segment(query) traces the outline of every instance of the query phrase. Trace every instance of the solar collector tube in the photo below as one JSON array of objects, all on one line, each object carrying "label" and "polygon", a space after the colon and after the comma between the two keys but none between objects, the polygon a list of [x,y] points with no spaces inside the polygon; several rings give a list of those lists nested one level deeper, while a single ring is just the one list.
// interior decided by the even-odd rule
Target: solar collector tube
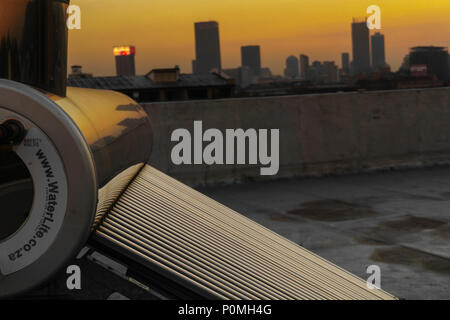
[{"label": "solar collector tube", "polygon": [[[275,247],[268,246],[263,248],[263,252],[268,253],[270,257],[273,253],[277,259],[284,259],[289,258],[283,261],[290,261],[292,258],[291,252],[294,255],[299,253],[295,251],[287,251],[287,255],[280,255],[281,250],[283,247],[278,245],[281,243],[277,243]],[[228,230],[239,239],[245,240],[246,238],[251,239],[252,243],[256,244],[256,247],[258,247],[258,242],[262,239],[243,233],[238,233],[239,230],[244,231],[249,231],[246,229],[242,229],[242,224],[231,224],[232,227],[227,229]],[[272,236],[272,232],[268,230],[263,228],[250,220],[248,220],[250,222],[251,228],[261,228],[264,232],[265,236],[262,240],[267,240],[265,237],[268,236],[268,237]],[[228,209],[227,208],[228,212],[224,211],[225,214],[220,215],[220,219],[228,219],[235,214]],[[299,261],[295,261],[288,266],[290,268],[294,268],[298,267],[299,263],[303,264],[305,263],[304,258]],[[181,192],[177,194],[183,198],[188,192]],[[152,194],[158,193],[158,189],[152,189]],[[209,214],[213,215],[214,210],[210,210],[206,209]],[[243,218],[243,221],[247,222],[246,218],[236,215],[237,218]],[[170,188],[166,185],[164,185],[164,190],[170,190]],[[290,245],[285,239],[282,244],[285,245]],[[320,270],[316,269],[313,271],[321,275]],[[195,203],[192,199],[196,199],[193,197],[189,200],[192,204]],[[157,183],[157,179],[152,179],[153,183]],[[206,220],[209,222],[214,223],[214,220]],[[284,260],[275,260],[279,263]],[[332,274],[333,278],[337,275]],[[299,247],[295,245],[296,250]],[[145,175],[145,170],[142,174]],[[218,226],[217,223],[214,225]],[[306,270],[302,270],[303,272]]]},{"label": "solar collector tube", "polygon": [[[244,245],[242,245],[235,241],[231,243],[226,243],[232,239],[230,237],[221,237],[219,243],[213,236],[221,233],[219,228],[209,228],[203,225],[200,220],[193,220],[188,217],[183,217],[182,213],[180,219],[177,221],[182,225],[176,230],[172,230],[170,234],[176,234],[179,238],[184,230],[190,230],[189,234],[186,234],[186,238],[195,239],[196,235],[202,238],[203,244],[201,241],[199,245],[204,247],[208,243],[207,249],[208,247],[211,251],[215,248],[221,248],[221,246],[228,245],[236,247],[241,251],[239,257],[233,259],[239,263],[249,264],[250,272],[254,273],[258,271],[257,267],[262,267],[255,264],[251,265],[254,254],[258,254],[252,248]],[[174,216],[173,212],[162,211],[161,214],[161,220],[166,226],[170,223]],[[118,211],[121,215],[125,214],[120,203],[118,203],[114,211]],[[229,253],[228,255],[223,255],[224,260],[231,261],[233,256]],[[152,220],[153,222],[156,218],[158,210],[152,210]],[[128,199],[127,203],[135,203],[134,199]],[[149,202],[152,208],[156,208],[155,204]],[[270,273],[261,276],[272,277]],[[260,255],[258,258],[263,260],[266,258]],[[123,200],[127,200],[126,195],[125,195]],[[154,190],[151,194],[155,194]],[[300,286],[297,290],[301,290]],[[266,264],[269,261],[265,261]]]}]

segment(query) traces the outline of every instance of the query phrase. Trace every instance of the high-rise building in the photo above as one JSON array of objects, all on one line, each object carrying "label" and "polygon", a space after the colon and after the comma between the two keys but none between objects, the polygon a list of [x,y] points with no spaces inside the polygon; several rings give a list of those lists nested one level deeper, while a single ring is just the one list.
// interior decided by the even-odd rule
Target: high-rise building
[{"label": "high-rise building", "polygon": [[195,23],[195,31],[196,53],[196,59],[193,63],[194,68],[193,73],[200,74],[210,73],[213,70],[221,71],[222,68],[221,63],[220,40],[219,35],[219,26],[217,22],[213,21],[206,22],[199,22]]},{"label": "high-rise building", "polygon": [[113,53],[115,57],[116,65],[116,72],[117,76],[136,76],[135,67],[135,57],[136,51],[134,46],[117,46],[113,48]]},{"label": "high-rise building", "polygon": [[306,55],[302,55],[304,54],[300,55],[300,75],[303,79],[308,80],[309,78],[309,57]]},{"label": "high-rise building", "polygon": [[260,46],[245,46],[241,47],[241,53],[242,67],[248,67],[251,71],[252,75],[255,76],[259,77],[261,72],[261,59]]},{"label": "high-rise building", "polygon": [[324,77],[325,83],[334,83],[338,81],[338,67],[335,63],[334,61],[324,61],[323,64],[324,73]]},{"label": "high-rise building", "polygon": [[384,37],[385,36],[378,32],[371,36],[372,61],[372,65],[373,69],[377,70],[386,66],[385,49],[385,41]]},{"label": "high-rise building", "polygon": [[449,58],[448,49],[445,47],[427,46],[429,47],[415,47],[411,49],[409,56],[409,63],[411,68],[414,66],[426,66],[426,70],[427,74],[437,76],[438,79],[447,84],[449,80]]},{"label": "high-rise building", "polygon": [[353,74],[357,75],[360,74],[366,74],[370,72],[370,50],[369,29],[367,26],[366,21],[359,21],[356,19],[354,19],[352,25],[352,35],[353,57]]},{"label": "high-rise building", "polygon": [[350,60],[349,53],[342,53],[341,57],[342,69],[344,73],[348,75],[350,71]]},{"label": "high-rise building", "polygon": [[331,83],[336,83],[338,80],[338,67],[334,61],[326,61],[322,62],[318,61],[314,61],[311,66],[309,72],[311,81],[321,84],[322,83],[326,84]]},{"label": "high-rise building", "polygon": [[297,78],[299,75],[299,63],[298,59],[294,56],[289,56],[286,61],[285,76],[291,78]]}]

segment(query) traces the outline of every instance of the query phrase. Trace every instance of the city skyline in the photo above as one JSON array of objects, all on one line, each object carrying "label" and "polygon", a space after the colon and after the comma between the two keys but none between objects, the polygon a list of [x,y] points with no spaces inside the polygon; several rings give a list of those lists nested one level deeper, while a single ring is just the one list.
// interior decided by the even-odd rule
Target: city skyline
[{"label": "city skyline", "polygon": [[[344,4],[329,0],[315,1],[292,1],[288,0],[272,1],[258,1],[248,0],[245,4],[230,0],[227,6],[219,2],[207,3],[195,0],[187,4],[176,0],[147,2],[140,0],[129,0],[125,6],[122,1],[103,1],[72,0],[72,3],[80,6],[82,10],[82,30],[70,30],[69,41],[69,64],[83,65],[85,70],[96,75],[114,75],[114,58],[111,54],[111,49],[114,45],[129,43],[136,46],[136,68],[138,74],[143,74],[154,68],[180,66],[182,72],[189,73],[195,53],[194,22],[214,20],[220,24],[223,69],[241,66],[240,46],[256,44],[261,47],[262,66],[270,68],[274,74],[282,74],[286,57],[292,55],[306,54],[314,60],[340,62],[341,52],[351,52],[351,32],[350,27],[352,18],[364,16],[367,6],[374,3],[363,0],[359,1],[349,0]],[[396,71],[410,48],[421,45],[450,46],[450,23],[447,18],[450,7],[449,1],[437,0],[431,4],[421,1],[414,1],[414,6],[408,1],[399,0],[394,4],[381,0],[377,2],[382,10],[382,28],[380,32],[386,35],[386,60]],[[99,24],[98,17],[99,13],[105,18]],[[179,10],[172,9],[175,4]]]}]

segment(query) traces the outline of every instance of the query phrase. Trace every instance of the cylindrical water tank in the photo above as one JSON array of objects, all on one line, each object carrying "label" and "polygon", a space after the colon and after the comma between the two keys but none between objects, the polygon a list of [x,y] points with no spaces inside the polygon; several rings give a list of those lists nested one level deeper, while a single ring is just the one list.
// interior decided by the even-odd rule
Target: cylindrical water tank
[{"label": "cylindrical water tank", "polygon": [[116,92],[74,88],[66,88],[67,42],[66,12],[69,1],[55,0],[1,0],[0,5],[0,108],[0,297],[10,296],[27,290],[48,279],[77,254],[89,237],[91,230],[151,156],[152,131],[146,114],[136,102],[126,96]]},{"label": "cylindrical water tank", "polygon": [[141,107],[128,97],[116,92],[74,88],[68,88],[66,97],[60,97],[49,93],[45,94],[28,86],[7,80],[0,80],[0,127],[6,127],[13,121],[23,126],[23,138],[16,142],[0,138],[0,297],[20,292],[33,287],[50,277],[74,256],[86,242],[91,230],[147,161],[151,152],[152,133],[149,121]]}]

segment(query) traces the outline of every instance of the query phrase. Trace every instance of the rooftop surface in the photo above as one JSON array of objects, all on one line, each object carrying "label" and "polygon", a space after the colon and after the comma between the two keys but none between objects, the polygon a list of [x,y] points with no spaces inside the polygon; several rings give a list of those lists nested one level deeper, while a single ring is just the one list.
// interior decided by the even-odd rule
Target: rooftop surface
[{"label": "rooftop surface", "polygon": [[171,88],[170,87],[176,88],[179,87],[199,87],[220,86],[229,85],[228,81],[217,75],[213,74],[180,74],[179,80],[175,82],[155,82],[146,76],[121,76],[99,77],[77,78],[72,78],[68,79],[68,86],[86,88],[113,90],[142,89]]},{"label": "rooftop surface", "polygon": [[[364,279],[370,277],[366,272],[368,266],[377,265],[381,268],[381,288],[402,299],[450,299],[450,167],[434,167],[434,168],[397,171],[319,178],[308,178],[204,188],[200,191],[345,269]],[[53,297],[66,299],[106,299],[118,293],[130,299],[154,299],[158,297],[124,280],[87,259],[73,261],[83,269],[83,290],[71,293],[65,288],[67,276],[64,271],[51,285],[31,293],[28,297],[41,298]]]},{"label": "rooftop surface", "polygon": [[200,191],[334,263],[365,279],[370,276],[366,272],[368,265],[378,265],[381,269],[381,285],[383,289],[403,299],[450,299],[450,167],[438,167],[428,169],[388,172],[335,177],[287,180],[208,188]]}]

